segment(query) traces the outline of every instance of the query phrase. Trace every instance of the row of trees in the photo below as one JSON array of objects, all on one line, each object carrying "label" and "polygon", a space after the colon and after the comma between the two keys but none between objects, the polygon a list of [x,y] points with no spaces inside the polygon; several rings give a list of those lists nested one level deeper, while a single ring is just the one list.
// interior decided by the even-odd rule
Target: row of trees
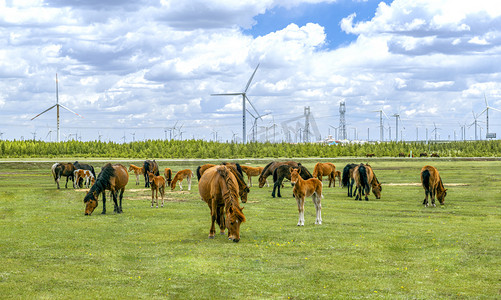
[{"label": "row of trees", "polygon": [[0,158],[68,157],[123,158],[191,158],[195,159],[214,158],[260,158],[269,157],[273,158],[318,157],[364,156],[369,153],[373,153],[377,157],[396,157],[400,152],[407,155],[411,152],[417,156],[424,151],[429,154],[436,153],[443,157],[501,157],[501,140],[438,143],[412,142],[394,142],[359,144],[351,144],[332,146],[320,144],[256,143],[243,144],[231,143],[221,143],[209,141],[197,140],[177,141],[149,140],[127,143],[102,142],[94,141],[89,142],[71,141],[57,143],[37,141],[0,141]]}]

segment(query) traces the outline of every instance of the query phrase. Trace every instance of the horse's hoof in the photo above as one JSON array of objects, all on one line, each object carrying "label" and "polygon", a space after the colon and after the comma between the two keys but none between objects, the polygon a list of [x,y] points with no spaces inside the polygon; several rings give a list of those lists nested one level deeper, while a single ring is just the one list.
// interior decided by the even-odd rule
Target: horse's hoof
[{"label": "horse's hoof", "polygon": [[223,232],[220,232],[220,235],[225,235],[225,234],[224,230]]},{"label": "horse's hoof", "polygon": [[209,236],[209,239],[214,239],[216,237],[212,236]]},{"label": "horse's hoof", "polygon": [[240,239],[233,239],[234,244],[235,243],[238,243]]}]

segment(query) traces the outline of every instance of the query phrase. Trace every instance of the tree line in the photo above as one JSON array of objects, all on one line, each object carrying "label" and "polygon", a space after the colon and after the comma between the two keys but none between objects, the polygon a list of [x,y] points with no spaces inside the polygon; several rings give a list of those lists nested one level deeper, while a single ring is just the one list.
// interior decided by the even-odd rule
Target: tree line
[{"label": "tree line", "polygon": [[152,140],[123,143],[92,141],[68,141],[58,143],[28,140],[22,141],[11,141],[1,140],[0,145],[0,158],[83,157],[108,158],[162,158],[169,159],[186,158],[191,159],[220,158],[286,158],[309,157],[326,157],[365,156],[372,153],[376,157],[395,157],[404,152],[406,156],[411,153],[417,157],[421,153],[431,154],[435,153],[442,157],[501,157],[501,140],[479,141],[462,141],[435,143],[417,142],[395,142],[331,145],[308,143],[295,144],[283,143],[261,143],[255,142],[246,144],[234,143],[224,143],[201,140],[168,141],[164,140]]}]

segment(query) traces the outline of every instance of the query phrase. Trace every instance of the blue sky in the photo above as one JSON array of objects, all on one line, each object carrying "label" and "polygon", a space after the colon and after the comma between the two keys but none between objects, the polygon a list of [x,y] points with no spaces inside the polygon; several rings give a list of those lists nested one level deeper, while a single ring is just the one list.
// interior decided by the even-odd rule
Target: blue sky
[{"label": "blue sky", "polygon": [[[501,109],[501,58],[501,9],[494,1],[416,0],[373,1],[349,0],[264,0],[260,1],[206,0],[178,1],[80,1],[40,0],[0,1],[0,138],[56,140],[56,116],[54,109],[31,121],[33,117],[55,103],[55,73],[59,75],[59,102],[85,117],[79,117],[65,110],[61,112],[61,139],[128,141],[170,137],[181,138],[231,140],[242,141],[242,96],[211,96],[211,94],[242,91],[256,66],[260,64],[248,92],[249,98],[263,118],[257,121],[257,140],[297,142],[305,124],[304,111],[308,106],[318,129],[312,132],[316,139],[323,139],[339,125],[339,103],[345,101],[348,139],[380,140],[379,110],[383,109],[389,118],[384,118],[384,140],[395,139],[395,112],[401,116],[397,138],[407,140],[434,138],[436,125],[437,139],[450,139],[475,139],[474,119],[478,118],[476,138],[484,138],[487,130],[484,94],[491,107]],[[491,108],[489,132],[501,134],[500,112]],[[253,118],[247,113],[246,138],[252,140]]]}]

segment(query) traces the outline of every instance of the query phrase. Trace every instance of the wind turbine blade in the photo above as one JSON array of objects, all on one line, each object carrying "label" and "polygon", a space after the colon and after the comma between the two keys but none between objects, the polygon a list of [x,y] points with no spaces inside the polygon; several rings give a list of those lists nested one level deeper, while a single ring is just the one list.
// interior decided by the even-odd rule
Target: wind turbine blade
[{"label": "wind turbine blade", "polygon": [[382,111],[383,115],[389,120],[389,118],[384,111]]},{"label": "wind turbine blade", "polygon": [[[247,109],[246,108],[247,113],[249,113],[253,118],[257,118]],[[259,118],[259,117],[258,116],[258,118]]]},{"label": "wind turbine blade", "polygon": [[486,106],[487,107],[489,107],[488,102],[487,103],[485,92],[484,93],[484,98]]},{"label": "wind turbine blade", "polygon": [[224,93],[220,94],[211,94],[211,96],[230,96],[241,95],[244,93]]},{"label": "wind turbine blade", "polygon": [[43,114],[48,111],[55,107],[57,104],[54,105],[50,107],[44,111],[40,113],[31,119],[32,120]]},{"label": "wind turbine blade", "polygon": [[481,115],[485,112],[486,112],[488,108],[486,107],[483,111],[478,114],[477,117]]},{"label": "wind turbine blade", "polygon": [[489,107],[490,109],[501,112],[501,110],[497,109],[498,108]]},{"label": "wind turbine blade", "polygon": [[258,64],[249,80],[244,90],[244,93],[246,93],[248,89],[255,74],[260,64]]},{"label": "wind turbine blade", "polygon": [[70,109],[61,104],[58,105],[65,109],[82,118],[85,118],[82,116]]},{"label": "wind turbine blade", "polygon": [[257,110],[247,96],[244,94],[244,96],[248,102],[252,107],[258,116],[260,119],[261,117],[261,116]]}]

